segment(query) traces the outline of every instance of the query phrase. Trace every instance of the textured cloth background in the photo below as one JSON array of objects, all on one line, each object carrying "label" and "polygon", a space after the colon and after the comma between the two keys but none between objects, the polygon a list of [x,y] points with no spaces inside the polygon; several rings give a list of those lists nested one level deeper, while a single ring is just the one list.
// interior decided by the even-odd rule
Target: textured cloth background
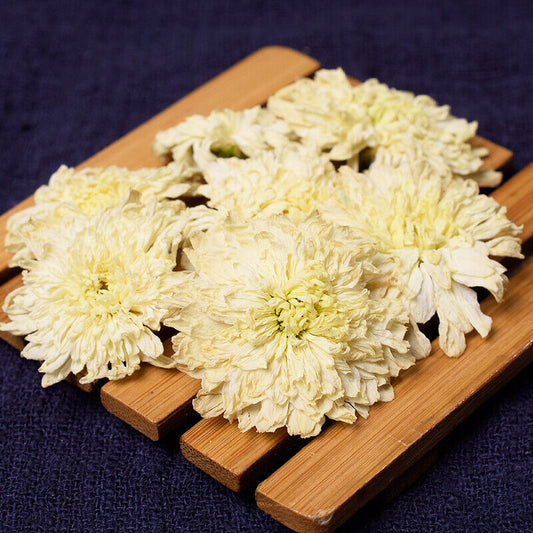
[{"label": "textured cloth background", "polygon": [[[381,2],[291,1],[173,2],[20,0],[0,3],[0,176],[3,192],[0,203],[2,213],[28,196],[62,163],[76,165],[248,54],[265,45],[285,45],[308,53],[329,68],[340,66],[359,79],[376,77],[392,86],[432,95],[438,102],[450,104],[455,115],[478,120],[480,134],[515,151],[514,171],[532,161],[533,120],[531,94],[533,65],[532,2]],[[155,444],[105,411],[96,395],[87,395],[66,383],[42,390],[36,363],[21,359],[14,350],[0,340],[0,532],[280,532],[288,530],[257,509],[251,496],[237,496],[188,463],[179,453],[178,432]],[[424,476],[392,503],[373,504],[351,519],[340,531],[532,531],[532,370],[530,366],[490,400],[443,442],[440,459]]]}]

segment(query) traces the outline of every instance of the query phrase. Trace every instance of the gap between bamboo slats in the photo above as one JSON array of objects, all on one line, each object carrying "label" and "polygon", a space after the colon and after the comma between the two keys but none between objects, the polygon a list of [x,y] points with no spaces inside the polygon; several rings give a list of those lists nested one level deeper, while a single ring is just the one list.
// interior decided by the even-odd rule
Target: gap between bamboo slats
[{"label": "gap between bamboo slats", "polygon": [[[182,453],[187,459],[230,489],[238,492],[247,488],[259,480],[264,473],[274,469],[276,463],[268,458],[272,455],[282,457],[287,456],[294,447],[298,445],[284,430],[279,430],[272,434],[252,432],[242,433],[235,423],[231,423],[220,417],[215,419],[203,419],[182,435],[180,443]],[[491,194],[501,204],[507,207],[508,215],[515,223],[524,225],[522,240],[528,240],[533,234],[533,210],[529,208],[533,198],[533,164],[531,164]]]}]

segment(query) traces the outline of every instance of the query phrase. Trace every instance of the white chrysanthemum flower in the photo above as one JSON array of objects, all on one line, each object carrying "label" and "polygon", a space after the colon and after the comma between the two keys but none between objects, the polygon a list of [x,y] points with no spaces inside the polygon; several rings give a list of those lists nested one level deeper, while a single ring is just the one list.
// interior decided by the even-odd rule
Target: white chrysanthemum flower
[{"label": "white chrysanthemum flower", "polygon": [[429,160],[435,167],[451,170],[456,176],[475,179],[480,186],[497,186],[501,181],[502,173],[482,168],[482,157],[488,154],[487,148],[471,146],[468,141],[476,134],[477,123],[451,116],[449,106],[437,106],[434,100],[425,95],[416,96],[409,92],[392,89],[373,78],[356,87],[352,86],[341,68],[334,70],[319,70],[313,79],[302,79],[282,89],[269,99],[268,108],[288,123],[305,144],[316,146],[329,153],[330,159],[337,161],[347,160],[352,169],[367,165],[375,159],[378,164],[388,164],[396,166],[410,157]]},{"label": "white chrysanthemum flower", "polygon": [[398,284],[409,307],[411,319],[417,323],[426,323],[436,312],[439,318],[440,345],[449,356],[459,356],[465,350],[465,334],[475,329],[484,337],[490,332],[491,319],[482,313],[473,287],[485,287],[500,302],[506,283],[505,268],[491,257],[520,257],[520,241],[517,234],[522,230],[506,218],[506,210],[491,198],[480,194],[477,184],[472,180],[440,176],[425,161],[418,164],[404,164],[397,169],[384,166],[372,166],[367,175],[357,174],[347,167],[340,169],[347,179],[343,181],[345,190],[333,207],[323,207],[323,214],[329,220],[358,230],[376,243],[380,252],[395,258],[398,264]]},{"label": "white chrysanthemum flower", "polygon": [[125,168],[113,166],[102,168],[88,168],[78,171],[63,165],[52,175],[48,185],[41,186],[34,194],[36,205],[13,215],[8,221],[5,243],[6,250],[16,255],[10,261],[10,266],[28,268],[32,261],[40,255],[40,250],[46,241],[44,237],[50,227],[60,228],[73,225],[77,227],[86,223],[86,218],[96,215],[102,209],[119,205],[128,195],[132,188],[140,192],[143,202],[151,197],[164,201],[184,195],[193,195],[198,184],[192,180],[182,166],[172,163],[165,167],[157,168],[144,168],[132,171]]},{"label": "white chrysanthemum flower", "polygon": [[205,418],[222,415],[231,421],[237,419],[241,430],[256,428],[260,433],[286,427],[289,433],[309,437],[318,433],[326,418],[353,423],[357,412],[366,417],[370,405],[379,400],[390,400],[393,396],[390,378],[415,362],[404,339],[407,316],[398,300],[373,296],[372,285],[378,283],[380,274],[372,263],[374,251],[367,241],[355,238],[349,229],[325,223],[314,214],[298,226],[284,217],[258,218],[246,223],[229,220],[193,237],[191,248],[185,250],[195,270],[180,292],[183,308],[178,315],[164,322],[180,331],[173,339],[178,367],[202,381],[202,387],[193,405]]},{"label": "white chrysanthemum flower", "polygon": [[261,215],[285,214],[294,221],[302,219],[316,208],[317,203],[326,201],[338,180],[338,176],[333,165],[325,155],[320,156],[295,143],[290,143],[279,149],[262,152],[252,159],[240,160],[235,158],[218,160],[206,166],[204,176],[207,184],[199,188],[199,192],[210,199],[207,205],[218,209],[223,208],[245,220]]},{"label": "white chrysanthemum flower", "polygon": [[174,272],[182,222],[178,213],[180,207],[173,204],[160,204],[153,200],[146,205],[138,202],[138,192],[133,194],[120,206],[101,211],[96,217],[86,219],[84,228],[64,227],[50,230],[51,238],[30,270],[23,273],[24,285],[6,296],[4,308],[12,322],[0,324],[0,329],[25,337],[28,342],[22,353],[25,358],[41,360],[42,386],[48,386],[65,378],[70,374],[86,373],[80,380],[84,384],[102,378],[117,379],[131,374],[143,362],[165,367],[174,366],[172,359],[164,355],[162,343],[155,334],[164,319],[176,310],[174,294],[181,273]]},{"label": "white chrysanthemum flower", "polygon": [[319,70],[312,80],[307,78],[301,79],[290,85],[281,89],[268,99],[268,109],[289,124],[294,131],[301,139],[302,143],[328,153],[329,158],[334,161],[352,160],[351,163],[356,166],[358,153],[369,145],[373,145],[373,129],[365,108],[357,102],[351,85],[341,68],[334,70]]},{"label": "white chrysanthemum flower", "polygon": [[352,89],[357,102],[365,107],[374,127],[375,148],[371,151],[377,163],[396,166],[407,158],[426,159],[436,167],[451,170],[456,176],[475,179],[480,186],[498,186],[503,176],[498,172],[482,168],[482,157],[488,154],[488,149],[479,147],[474,149],[468,142],[476,134],[477,122],[469,122],[451,115],[449,106],[438,106],[434,100],[425,94],[416,96],[409,92],[392,89],[373,78]]},{"label": "white chrysanthemum flower", "polygon": [[161,201],[167,199],[173,199],[190,194],[196,183],[190,181],[191,175],[183,166],[176,163],[171,163],[167,166],[154,168],[143,168],[136,170],[113,166],[98,168],[86,168],[78,171],[63,165],[51,176],[49,184],[39,187],[34,195],[36,204],[55,202],[67,203],[75,206],[88,215],[93,215],[104,208],[118,205],[128,194],[130,188],[139,191],[143,201],[152,196]]},{"label": "white chrysanthemum flower", "polygon": [[158,132],[152,144],[152,148],[155,153],[163,157],[171,156],[173,160],[182,163],[196,171],[201,171],[203,165],[217,157],[227,158],[232,157],[244,158],[255,156],[265,150],[284,144],[290,134],[290,128],[268,111],[258,106],[242,111],[234,111],[227,109],[223,111],[213,111],[209,116],[195,115],[189,117],[181,123],[169,129]]}]

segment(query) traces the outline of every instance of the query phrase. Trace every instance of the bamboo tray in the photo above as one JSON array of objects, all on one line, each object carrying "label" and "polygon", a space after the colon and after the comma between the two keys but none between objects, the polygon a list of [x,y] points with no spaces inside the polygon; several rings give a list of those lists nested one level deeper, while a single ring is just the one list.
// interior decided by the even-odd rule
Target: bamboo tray
[{"label": "bamboo tray", "polygon": [[[493,332],[485,339],[471,335],[465,354],[456,360],[445,357],[434,340],[431,356],[402,374],[395,381],[396,400],[372,407],[368,420],[359,419],[354,425],[333,423],[316,438],[303,442],[279,430],[272,434],[243,433],[223,419],[200,420],[181,436],[181,449],[184,456],[229,488],[237,492],[254,487],[258,506],[288,527],[301,532],[330,532],[337,528],[367,502],[395,482],[415,476],[427,461],[428,453],[448,433],[486,399],[532,360],[533,324],[527,313],[533,302],[533,262],[527,259],[513,267],[505,302],[497,305],[491,298],[484,301],[481,308],[494,319]],[[134,168],[164,164],[149,149],[156,131],[170,127],[193,113],[206,114],[215,109],[228,108],[238,110],[264,103],[273,92],[300,77],[309,75],[319,68],[318,61],[288,48],[266,47],[254,53],[83,163],[79,168],[114,164]],[[136,374],[121,381],[104,383],[100,390],[101,400],[105,408],[153,440],[189,420],[192,399],[199,388],[199,382],[178,371],[143,366]],[[529,208],[533,199],[533,168],[531,164],[492,193],[497,201],[507,206],[509,219],[524,226],[522,237],[525,243],[533,233],[533,214]],[[0,300],[23,282],[19,271],[7,268],[10,255],[2,250],[0,254]],[[490,149],[484,163],[487,168],[500,168],[509,163],[512,152],[477,136],[471,143]],[[33,204],[31,197],[0,217],[0,240],[4,239],[6,221],[10,215]],[[24,346],[24,339],[0,331],[0,337],[19,350]],[[6,314],[0,311],[0,320],[7,320]]]}]

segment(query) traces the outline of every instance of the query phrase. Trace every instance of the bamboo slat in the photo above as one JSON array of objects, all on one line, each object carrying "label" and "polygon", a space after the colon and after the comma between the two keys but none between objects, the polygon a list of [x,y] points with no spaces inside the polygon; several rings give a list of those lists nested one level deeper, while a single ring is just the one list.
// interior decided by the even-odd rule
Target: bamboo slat
[{"label": "bamboo slat", "polygon": [[[276,432],[276,436],[251,432],[244,435],[236,425],[219,418],[215,421],[207,419],[200,420],[196,425],[182,435],[180,444],[183,455],[201,469],[232,490],[240,491],[258,481],[267,469],[273,470],[274,466],[267,458],[270,454],[288,454],[286,448],[291,448],[289,436],[284,432]],[[533,197],[533,163],[492,193],[496,200],[507,208],[509,218],[519,224],[524,224],[522,239],[527,241],[533,234],[533,210],[528,208]]]},{"label": "bamboo slat", "polygon": [[287,457],[293,447],[298,444],[298,439],[290,438],[285,429],[280,429],[273,433],[258,433],[254,431],[241,432],[235,423],[230,424],[227,420],[218,417],[211,419],[202,419],[183,435],[180,440],[180,448],[184,457],[215,479],[235,492],[240,492],[254,485],[265,473],[274,469],[280,458]]}]

